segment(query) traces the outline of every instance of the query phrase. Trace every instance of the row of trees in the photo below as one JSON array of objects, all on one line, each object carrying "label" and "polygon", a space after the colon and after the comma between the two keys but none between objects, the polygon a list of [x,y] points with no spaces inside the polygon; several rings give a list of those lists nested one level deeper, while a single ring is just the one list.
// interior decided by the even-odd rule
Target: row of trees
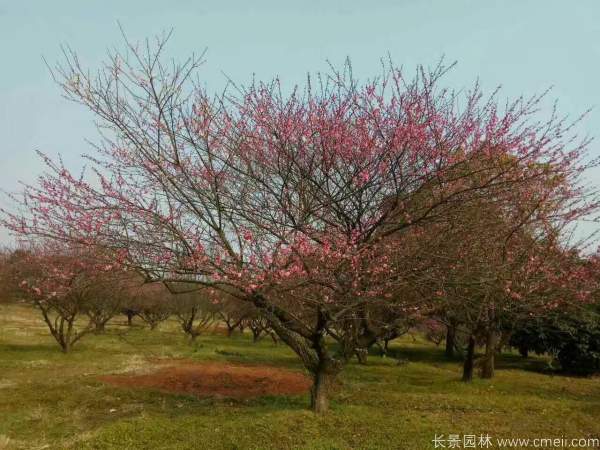
[{"label": "row of trees", "polygon": [[103,137],[88,160],[95,179],[75,176],[61,163],[42,155],[48,168],[36,185],[27,186],[22,199],[14,197],[22,209],[4,212],[2,222],[21,240],[48,241],[111,255],[111,262],[140,274],[144,280],[160,282],[171,292],[183,294],[193,285],[216,301],[227,295],[256,309],[283,342],[295,352],[314,380],[310,403],[317,413],[328,410],[328,390],[349,359],[378,343],[383,346],[412,323],[432,316],[468,335],[464,380],[471,379],[475,346],[483,340],[486,346],[484,377],[493,377],[494,356],[507,326],[570,305],[582,305],[595,297],[597,260],[570,236],[576,223],[598,210],[597,194],[581,182],[583,172],[595,163],[586,163],[588,141],[574,139],[571,124],[554,114],[546,121],[535,120],[542,97],[521,98],[500,108],[495,95],[485,98],[476,84],[471,91],[456,93],[439,85],[448,67],[422,68],[410,79],[389,62],[380,77],[362,84],[353,78],[350,65],[308,81],[304,89],[283,90],[278,80],[238,87],[214,97],[194,81],[201,61],[193,58],[178,66],[161,60],[166,39],[159,39],[156,47],[128,45],[129,52],[113,54],[100,73],[89,73],[72,54],[53,73],[67,97],[91,109],[99,121]]},{"label": "row of trees", "polygon": [[133,317],[138,317],[153,329],[169,318],[174,318],[179,322],[181,329],[192,341],[210,328],[225,322],[228,336],[232,334],[231,323],[235,320],[235,329],[251,329],[255,342],[263,335],[272,333],[267,323],[256,311],[230,298],[217,301],[196,290],[176,295],[172,294],[161,284],[145,284],[139,276],[122,266],[107,263],[106,258],[54,246],[49,247],[3,252],[0,267],[0,275],[5,300],[24,301],[33,305],[39,310],[51,334],[64,352],[68,352],[86,333],[104,333],[106,324],[117,315],[124,314],[131,326]]},{"label": "row of trees", "polygon": [[[55,247],[49,255],[34,251],[3,252],[0,264],[0,281],[4,289],[4,299],[27,300],[38,308],[51,333],[64,352],[68,352],[79,339],[89,332],[102,333],[108,321],[121,314],[127,316],[128,325],[132,325],[132,318],[137,316],[153,329],[172,316],[178,321],[182,331],[193,341],[204,332],[221,326],[230,337],[235,330],[249,330],[255,342],[265,335],[277,342],[277,338],[268,321],[252,306],[231,298],[216,301],[201,293],[191,285],[187,285],[189,292],[173,295],[161,284],[144,285],[140,279],[121,268],[106,265],[99,268],[97,258],[92,259],[79,255],[61,253]],[[503,322],[498,330],[499,337],[493,349],[494,355],[509,346],[517,349],[526,358],[531,350],[538,354],[548,354],[554,356],[564,371],[579,374],[592,374],[600,371],[600,318],[598,303],[585,306],[550,309],[546,313],[513,322]],[[370,347],[377,346],[382,357],[386,355],[390,341],[414,329],[439,346],[444,341],[448,359],[465,358],[465,377],[472,378],[475,364],[470,329],[455,311],[450,314],[434,313],[422,320],[404,320],[388,318],[380,322],[388,325],[386,331],[376,334],[354,353],[360,363],[366,363]],[[486,349],[484,356],[478,360],[481,377],[488,377],[490,344],[486,334],[475,335],[475,342]]]}]

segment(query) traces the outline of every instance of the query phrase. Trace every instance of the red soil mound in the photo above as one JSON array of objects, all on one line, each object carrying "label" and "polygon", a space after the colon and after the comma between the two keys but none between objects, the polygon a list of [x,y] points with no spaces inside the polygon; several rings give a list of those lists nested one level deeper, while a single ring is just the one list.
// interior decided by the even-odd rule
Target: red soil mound
[{"label": "red soil mound", "polygon": [[224,397],[240,399],[244,399],[269,395],[287,395],[304,393],[308,391],[311,385],[310,380],[303,374],[273,367],[259,366],[243,366],[212,362],[203,364],[193,363],[186,363],[165,367],[152,373],[136,375],[113,375],[100,377],[100,380],[117,386],[154,389],[162,391],[191,394],[200,397]]}]

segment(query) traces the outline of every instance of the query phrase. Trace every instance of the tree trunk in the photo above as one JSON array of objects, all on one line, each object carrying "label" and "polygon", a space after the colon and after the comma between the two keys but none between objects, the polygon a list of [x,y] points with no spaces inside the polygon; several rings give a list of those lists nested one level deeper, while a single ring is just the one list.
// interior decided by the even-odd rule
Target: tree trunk
[{"label": "tree trunk", "polygon": [[384,339],[384,344],[382,349],[382,353],[381,356],[383,357],[387,357],[388,353],[389,345],[389,339]]},{"label": "tree trunk", "polygon": [[311,389],[311,409],[318,414],[323,414],[327,412],[329,408],[329,401],[328,394],[331,386],[334,380],[334,375],[329,373],[326,370],[320,369],[313,375],[313,385]]},{"label": "tree trunk", "polygon": [[63,339],[64,340],[59,341],[60,346],[63,353],[69,353],[71,347],[70,342],[67,341]]},{"label": "tree trunk", "polygon": [[368,360],[368,349],[364,348],[357,348],[355,351],[356,356],[360,365],[366,365]]},{"label": "tree trunk", "polygon": [[105,323],[101,322],[97,322],[93,325],[95,325],[95,329],[94,330],[95,334],[101,334],[105,332]]},{"label": "tree trunk", "polygon": [[518,349],[518,350],[520,354],[523,358],[528,358],[528,351],[529,351],[526,345],[522,344],[521,344]]},{"label": "tree trunk", "polygon": [[467,382],[471,382],[473,378],[474,363],[475,345],[475,339],[472,334],[469,338],[467,352],[463,367],[463,374],[462,381]]},{"label": "tree trunk", "polygon": [[453,325],[447,325],[447,329],[445,347],[445,354],[447,358],[454,358],[455,354],[454,350],[455,350],[456,327]]},{"label": "tree trunk", "polygon": [[329,353],[325,339],[325,331],[327,327],[327,315],[319,309],[314,333],[306,333],[304,327],[298,326],[294,322],[294,316],[289,316],[274,305],[269,305],[261,296],[254,296],[252,299],[255,305],[269,322],[272,329],[279,337],[284,342],[299,356],[304,366],[313,375],[313,385],[310,392],[310,402],[312,411],[318,414],[324,414],[329,409],[329,400],[328,395],[338,373],[342,370],[345,360],[332,357]]},{"label": "tree trunk", "polygon": [[497,334],[495,330],[492,329],[488,331],[486,338],[486,349],[482,367],[481,372],[481,378],[487,379],[491,379],[494,375],[495,363],[495,359],[497,340]]}]

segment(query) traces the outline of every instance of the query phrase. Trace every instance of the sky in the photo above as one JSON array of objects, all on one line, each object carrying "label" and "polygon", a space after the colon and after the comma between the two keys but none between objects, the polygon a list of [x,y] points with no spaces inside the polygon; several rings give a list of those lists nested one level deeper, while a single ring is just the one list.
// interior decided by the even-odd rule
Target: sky
[{"label": "sky", "polygon": [[[502,85],[501,98],[533,95],[553,86],[546,107],[558,99],[560,112],[575,117],[589,108],[595,108],[579,126],[578,132],[598,139],[591,147],[593,155],[600,155],[600,0],[440,0],[302,1],[102,0],[75,1],[67,0],[0,0],[0,189],[9,192],[19,191],[19,182],[32,183],[43,168],[35,153],[39,150],[54,157],[60,154],[70,168],[81,168],[80,154],[90,152],[90,143],[97,137],[92,116],[79,105],[66,101],[52,79],[43,59],[52,64],[61,60],[61,45],[69,45],[76,51],[84,65],[97,70],[108,48],[124,48],[119,23],[133,42],[174,29],[166,54],[178,60],[207,49],[206,62],[199,73],[209,90],[219,91],[225,85],[227,77],[244,84],[255,75],[257,79],[270,79],[277,76],[288,86],[303,82],[307,73],[327,70],[327,60],[339,67],[349,56],[356,78],[376,77],[380,69],[380,59],[389,54],[395,63],[412,72],[418,64],[435,65],[441,57],[459,64],[446,76],[445,85],[456,88],[469,87],[478,78],[486,92]],[[0,244],[9,244],[10,238],[5,230],[0,230]],[[589,175],[590,182],[600,184],[600,170]],[[10,200],[0,194],[0,207],[10,207]]]}]

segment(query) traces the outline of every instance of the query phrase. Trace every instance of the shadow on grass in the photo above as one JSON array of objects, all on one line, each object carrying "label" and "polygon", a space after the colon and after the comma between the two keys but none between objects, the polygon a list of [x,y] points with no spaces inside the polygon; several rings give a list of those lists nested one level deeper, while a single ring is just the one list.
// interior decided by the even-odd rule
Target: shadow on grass
[{"label": "shadow on grass", "polygon": [[42,343],[38,344],[0,344],[0,355],[5,352],[10,353],[16,352],[17,353],[35,353],[39,352],[46,353],[50,352],[54,353],[54,352],[62,354],[58,345],[53,343]]},{"label": "shadow on grass", "polygon": [[520,355],[503,353],[496,358],[496,368],[500,370],[505,369],[514,369],[546,374],[560,375],[561,374],[558,369],[549,365],[549,360],[541,357],[532,357],[524,358]]},{"label": "shadow on grass", "polygon": [[[452,358],[447,357],[443,349],[427,347],[409,347],[395,346],[387,353],[390,357],[401,360],[407,360],[411,362],[415,362],[426,363],[436,365],[447,363],[461,363],[463,360],[462,355],[458,354]],[[496,356],[496,368],[501,370],[504,369],[515,369],[541,373],[546,373],[559,374],[558,370],[550,366],[547,358],[536,356],[532,356],[528,358],[524,358],[517,354],[505,353]],[[476,359],[484,355],[481,349],[476,355]]]},{"label": "shadow on grass", "polygon": [[[388,356],[400,361],[417,362],[429,364],[437,366],[441,364],[456,363],[460,363],[462,360],[460,354],[453,358],[448,358],[445,354],[444,350],[440,348],[436,348],[416,346],[405,347],[403,346],[394,346],[388,350]],[[374,352],[375,356],[378,352]]]}]

